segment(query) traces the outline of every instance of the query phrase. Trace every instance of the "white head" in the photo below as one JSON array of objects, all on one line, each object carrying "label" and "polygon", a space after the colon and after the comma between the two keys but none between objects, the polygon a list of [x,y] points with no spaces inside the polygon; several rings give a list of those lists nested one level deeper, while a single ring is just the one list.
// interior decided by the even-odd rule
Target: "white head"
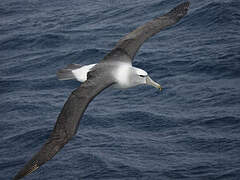
[{"label": "white head", "polygon": [[133,67],[132,66],[133,74],[131,76],[130,81],[131,79],[132,83],[138,85],[145,84],[153,86],[161,90],[161,88],[160,84],[157,83],[152,80],[149,76],[147,72],[139,68]]},{"label": "white head", "polygon": [[139,85],[147,84],[155,87],[161,90],[161,86],[157,83],[152,80],[149,76],[147,72],[139,68],[137,68],[127,64],[121,64],[113,73],[114,77],[115,76],[117,83],[115,86],[115,87],[120,88],[127,88]]}]

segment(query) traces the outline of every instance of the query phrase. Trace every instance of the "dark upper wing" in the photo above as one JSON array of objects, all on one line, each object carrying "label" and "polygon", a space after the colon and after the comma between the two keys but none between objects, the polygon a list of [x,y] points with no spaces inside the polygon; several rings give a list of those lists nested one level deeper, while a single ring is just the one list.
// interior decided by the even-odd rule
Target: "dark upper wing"
[{"label": "dark upper wing", "polygon": [[[121,39],[119,41],[115,47],[110,53],[106,55],[102,61],[106,61],[118,58],[118,59],[121,58],[121,60],[131,62],[136,54],[141,45],[149,38],[157,33],[161,30],[176,23],[187,13],[190,2],[184,2],[171,10],[171,11],[164,15],[156,18],[139,27]],[[123,56],[128,56],[128,58],[127,58]]]},{"label": "dark upper wing", "polygon": [[17,180],[34,171],[38,168],[43,164],[52,158],[71,138],[76,132],[78,128],[79,122],[86,108],[93,98],[103,90],[108,87],[113,83],[110,79],[106,78],[91,77],[90,79],[85,82],[78,88],[74,90],[64,105],[63,109],[59,115],[53,131],[50,136],[48,140],[39,151],[33,157],[19,172],[15,177],[14,180]]}]

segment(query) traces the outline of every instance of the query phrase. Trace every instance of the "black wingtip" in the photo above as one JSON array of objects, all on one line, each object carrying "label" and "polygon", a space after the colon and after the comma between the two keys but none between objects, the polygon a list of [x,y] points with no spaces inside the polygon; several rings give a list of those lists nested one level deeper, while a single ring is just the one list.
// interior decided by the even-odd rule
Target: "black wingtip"
[{"label": "black wingtip", "polygon": [[180,4],[174,8],[168,13],[166,14],[169,16],[176,19],[179,19],[186,15],[190,5],[190,2],[188,1],[185,2]]},{"label": "black wingtip", "polygon": [[33,164],[33,161],[31,161],[25,165],[23,169],[22,168],[14,178],[13,180],[18,180],[31,173],[40,167],[36,164],[37,163]]}]

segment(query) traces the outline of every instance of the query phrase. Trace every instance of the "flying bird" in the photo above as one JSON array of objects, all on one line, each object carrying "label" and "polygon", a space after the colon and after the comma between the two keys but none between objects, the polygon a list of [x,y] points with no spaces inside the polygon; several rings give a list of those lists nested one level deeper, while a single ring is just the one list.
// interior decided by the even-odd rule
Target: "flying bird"
[{"label": "flying bird", "polygon": [[146,71],[136,67],[132,66],[133,59],[142,44],[148,39],[163,29],[177,23],[180,19],[186,15],[190,4],[189,2],[184,2],[171,10],[167,13],[152,20],[139,27],[119,40],[115,47],[98,63],[82,66],[78,64],[73,64],[69,65],[65,68],[58,71],[57,76],[59,80],[75,79],[83,83],[75,90],[71,94],[65,103],[58,117],[54,128],[48,140],[36,154],[25,165],[17,174],[13,180],[17,180],[33,172],[46,162],[54,157],[57,152],[76,134],[80,121],[88,105],[93,99],[96,96],[105,89],[111,86],[118,88],[128,88],[139,85],[145,84],[153,86],[161,90],[161,86],[152,80]]}]

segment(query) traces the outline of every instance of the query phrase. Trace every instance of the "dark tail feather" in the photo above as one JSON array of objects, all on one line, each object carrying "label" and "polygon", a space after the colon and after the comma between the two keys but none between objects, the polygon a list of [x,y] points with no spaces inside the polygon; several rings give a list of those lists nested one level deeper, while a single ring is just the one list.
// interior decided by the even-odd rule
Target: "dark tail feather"
[{"label": "dark tail feather", "polygon": [[73,79],[75,78],[72,72],[72,70],[74,70],[82,67],[81,65],[77,64],[70,64],[65,68],[61,69],[57,72],[57,76],[59,80],[66,80]]}]

